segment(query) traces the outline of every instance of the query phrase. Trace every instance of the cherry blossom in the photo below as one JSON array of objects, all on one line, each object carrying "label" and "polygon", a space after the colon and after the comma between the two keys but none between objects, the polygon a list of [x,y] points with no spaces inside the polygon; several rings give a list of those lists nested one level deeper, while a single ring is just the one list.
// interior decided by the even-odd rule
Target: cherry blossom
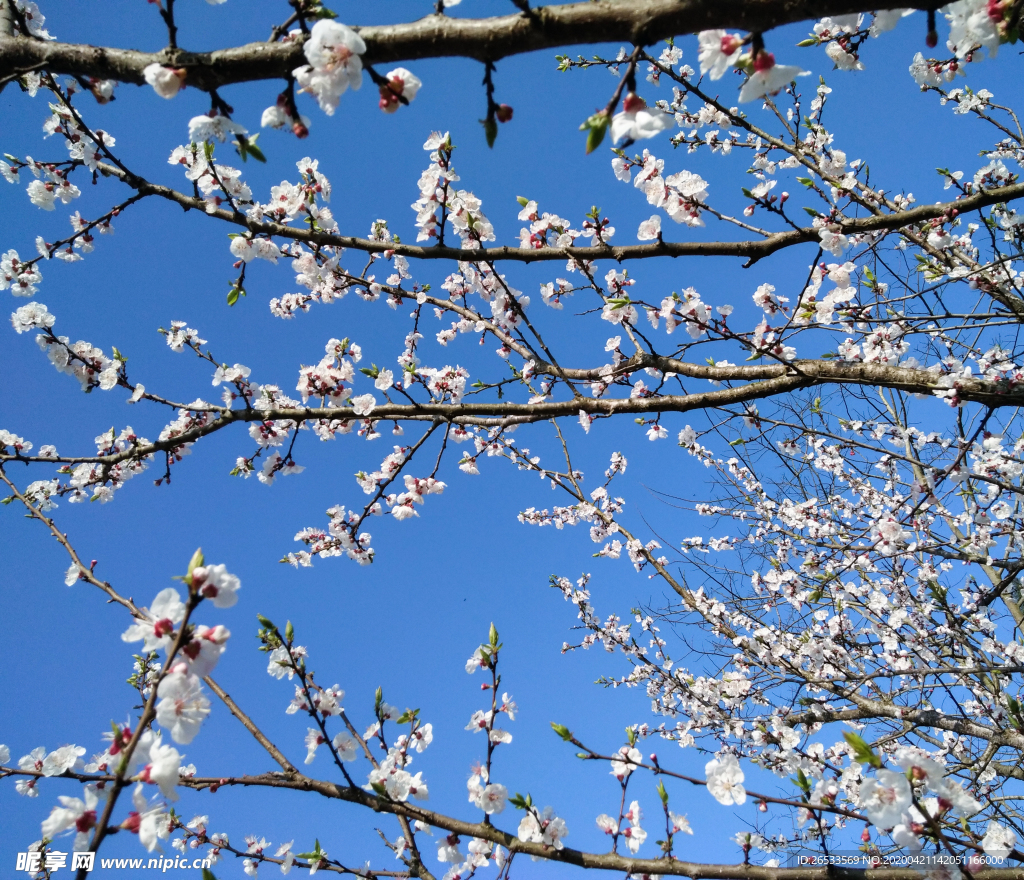
[{"label": "cherry blossom", "polygon": [[166,649],[171,643],[175,628],[184,618],[186,609],[177,590],[173,588],[166,588],[157,594],[150,607],[139,609],[145,617],[132,624],[121,636],[123,641],[128,642],[143,641],[143,650],[148,651]]},{"label": "cherry blossom", "polygon": [[[176,45],[173,4],[157,4],[169,41],[163,53],[120,54],[100,72],[78,46],[49,41],[37,6],[17,0],[8,41],[32,58],[46,39],[47,64],[9,71],[26,96],[47,95],[41,159],[5,153],[0,175],[26,189],[19,211],[81,205],[55,233],[45,224],[0,257],[0,289],[31,297],[47,272],[70,273],[140,201],[175,203],[189,223],[217,226],[233,305],[245,307],[262,287],[299,351],[281,373],[281,345],[262,337],[206,340],[183,319],[160,329],[178,360],[163,378],[125,321],[110,320],[103,349],[81,338],[107,326],[79,312],[80,332],[57,337],[55,315],[34,300],[13,309],[11,346],[36,346],[85,392],[124,389],[99,405],[133,404],[134,425],[160,418],[155,442],[120,421],[77,449],[15,411],[0,432],[0,468],[6,498],[71,557],[55,567],[78,598],[96,589],[125,620],[121,649],[138,708],[93,745],[34,749],[7,770],[21,796],[58,798],[39,814],[45,837],[75,830],[78,849],[120,827],[152,852],[165,841],[266,872],[270,843],[248,828],[243,850],[201,816],[186,824],[166,803],[236,784],[329,793],[396,825],[380,832],[394,873],[414,872],[429,834],[450,880],[511,859],[506,834],[517,832],[516,852],[586,864],[590,854],[562,853],[567,821],[535,806],[524,779],[502,764],[518,709],[496,668],[504,648],[495,629],[464,666],[484,676],[463,737],[480,751],[466,784],[472,818],[428,810],[429,785],[449,790],[432,741],[456,721],[399,709],[358,682],[327,687],[330,658],[311,660],[292,629],[258,618],[269,681],[290,681],[278,706],[292,735],[256,738],[282,771],[200,776],[166,740],[198,749],[214,695],[253,733],[263,710],[243,710],[213,679],[220,663],[252,663],[214,616],[246,598],[227,566],[194,559],[181,584],[139,607],[59,524],[62,499],[99,511],[145,470],[162,486],[221,438],[236,477],[308,479],[334,447],[354,475],[321,523],[300,529],[285,559],[298,570],[337,555],[368,565],[407,540],[464,475],[506,473],[557,497],[516,507],[521,525],[585,528],[597,572],[550,579],[569,611],[566,652],[600,647],[603,685],[644,691],[652,715],[630,721],[626,746],[589,743],[559,723],[553,731],[611,790],[592,794],[598,829],[614,839],[603,863],[642,877],[690,866],[673,835],[694,833],[677,800],[705,787],[719,809],[754,810],[734,836],[743,866],[698,866],[701,875],[774,869],[795,852],[923,853],[937,843],[963,860],[1012,858],[1022,826],[1012,783],[1023,721],[1018,692],[1023,452],[1018,412],[1024,367],[1012,327],[1019,322],[1022,135],[1005,98],[984,87],[977,61],[1016,37],[1013,3],[963,0],[897,25],[910,10],[849,10],[808,23],[807,63],[826,76],[807,88],[801,67],[778,65],[765,43],[778,33],[707,31],[695,38],[701,76],[682,62],[694,39],[653,30],[642,47],[558,57],[560,70],[614,77],[588,127],[588,150],[610,126],[616,148],[600,175],[643,209],[540,190],[500,194],[502,174],[480,177],[487,152],[457,118],[437,118],[459,136],[460,180],[449,130],[422,131],[425,170],[402,182],[401,163],[310,155],[269,175],[227,165],[225,151],[259,161],[244,114],[265,105],[260,124],[309,134],[294,91],[306,91],[331,115],[366,63],[385,114],[413,100],[424,83],[404,66],[379,74],[370,59],[413,62],[451,49],[438,34],[508,31],[496,45],[513,55],[546,11],[525,8],[496,20],[443,16],[444,3],[423,23],[354,31],[309,4],[265,42],[193,59]],[[835,103],[874,48],[903,54],[921,93],[906,97],[957,123],[957,154],[935,177],[904,176],[876,161],[878,144],[851,137],[863,108]],[[96,126],[120,76],[172,98],[186,82],[202,88],[211,109],[189,120],[189,144],[156,146],[175,168],[166,180],[137,164],[137,146]],[[623,454],[602,446],[612,437],[643,448],[642,470],[681,513],[682,532],[650,522]],[[373,326],[362,347],[343,337],[309,347],[299,322],[331,303],[341,309],[332,327]],[[367,874],[310,843],[279,847],[280,867]],[[512,120],[503,62],[487,64],[484,95],[489,122]],[[415,200],[404,218],[352,200],[363,180]],[[705,778],[691,777],[663,749],[645,758],[649,738],[705,754]],[[656,602],[623,604],[620,565],[655,581]],[[769,97],[765,113],[743,113],[712,84],[734,69],[741,103]],[[189,242],[155,222],[148,235],[159,251],[188,254]],[[693,275],[691,257],[745,261],[739,287],[728,268]],[[920,24],[930,50],[948,27],[946,48],[913,56],[899,36]],[[60,414],[62,392],[41,374],[28,390]],[[515,161],[540,176],[553,134]],[[665,131],[674,159],[630,146]],[[679,259],[678,285],[650,271],[663,255]],[[174,392],[195,379],[217,389],[214,402]],[[137,268],[129,254],[108,281],[113,296]],[[248,80],[252,54],[283,86]],[[636,93],[639,70],[662,99],[650,106]],[[391,603],[381,635],[402,628],[400,603]],[[629,243],[613,234],[654,210]],[[398,705],[421,706],[410,680],[396,697]],[[686,229],[663,239],[662,211]],[[461,51],[475,58],[484,38],[464,37]],[[488,490],[490,510],[519,495]],[[548,785],[559,771],[530,755]],[[406,662],[427,644],[416,627]],[[635,23],[625,3],[608,20]],[[666,838],[641,859],[648,833]],[[908,134],[904,166],[920,158]],[[54,78],[50,57],[75,75]],[[155,113],[175,108],[141,95]],[[237,87],[239,114],[224,102]]]},{"label": "cherry blossom", "polygon": [[995,859],[1005,859],[1010,853],[1016,842],[1016,834],[1010,829],[993,820],[989,822],[982,844],[985,854]]},{"label": "cherry blossom", "polygon": [[73,847],[76,852],[86,849],[89,833],[96,823],[99,798],[95,787],[88,786],[83,791],[84,799],[59,795],[60,807],[54,807],[50,814],[42,824],[42,835],[47,838],[52,838],[72,828],[77,832]]},{"label": "cherry blossom", "polygon": [[16,250],[10,249],[0,257],[0,290],[10,289],[15,296],[33,296],[38,290],[37,285],[41,282],[42,276],[37,267],[33,264],[22,263]]},{"label": "cherry blossom", "polygon": [[714,759],[706,764],[705,769],[708,790],[718,802],[726,805],[733,804],[743,804],[746,799],[746,792],[742,784],[744,780],[744,774],[735,755],[727,754],[722,757]]},{"label": "cherry blossom", "polygon": [[643,99],[631,92],[624,100],[622,111],[614,116],[611,121],[611,132],[613,141],[617,143],[622,140],[636,141],[650,138],[665,130],[674,127],[675,121],[671,115],[659,109],[649,109]]},{"label": "cherry blossom", "polygon": [[386,83],[380,86],[380,109],[387,114],[396,112],[401,103],[403,98],[408,102],[413,101],[422,85],[422,81],[404,67],[398,67],[386,73],[384,78]]},{"label": "cherry blossom", "polygon": [[802,70],[799,66],[775,65],[774,55],[763,51],[754,58],[753,65],[753,72],[741,89],[739,95],[739,102],[744,103],[766,96],[775,94],[786,85],[798,77],[809,75],[809,71]]},{"label": "cherry blossom", "polygon": [[185,83],[186,73],[184,69],[169,68],[154,62],[147,66],[143,72],[145,80],[160,97],[167,99],[174,98]]},{"label": "cherry blossom", "polygon": [[202,692],[200,681],[198,677],[183,670],[170,672],[162,681],[157,692],[160,699],[156,706],[156,719],[170,734],[175,743],[188,745],[195,738],[203,721],[210,712],[210,703]]},{"label": "cherry blossom", "polygon": [[220,564],[214,565],[198,566],[191,571],[191,589],[206,599],[210,599],[216,608],[229,608],[235,605],[238,600],[237,591],[240,587],[240,582],[239,578],[227,572],[226,567]]},{"label": "cherry blossom", "polygon": [[163,744],[158,736],[150,747],[148,755],[149,761],[143,768],[139,776],[142,781],[157,785],[164,796],[170,800],[177,800],[178,796],[175,790],[179,777],[179,769],[181,765],[181,754],[171,746]]},{"label": "cherry blossom", "polygon": [[520,841],[540,843],[558,850],[565,848],[562,840],[569,834],[565,821],[555,815],[553,810],[550,806],[544,808],[543,812],[538,812],[535,808],[531,808],[520,822],[517,835]]},{"label": "cherry blossom", "polygon": [[367,51],[364,41],[350,28],[339,22],[322,18],[313,25],[310,36],[303,49],[308,65],[296,69],[293,74],[300,87],[314,96],[322,109],[329,115],[333,114],[338,105],[339,98],[348,88],[359,89],[362,82],[362,62],[360,56]]},{"label": "cherry blossom", "polygon": [[730,34],[723,30],[701,31],[699,35],[700,53],[699,51],[700,70],[702,74],[709,74],[712,80],[719,80],[737,57],[744,41],[737,35]]}]

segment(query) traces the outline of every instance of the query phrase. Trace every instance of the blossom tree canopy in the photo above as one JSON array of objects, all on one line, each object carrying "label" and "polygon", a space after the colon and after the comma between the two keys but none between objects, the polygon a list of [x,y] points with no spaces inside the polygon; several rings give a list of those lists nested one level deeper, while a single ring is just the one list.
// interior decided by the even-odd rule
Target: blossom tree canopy
[{"label": "blossom tree canopy", "polygon": [[1024,134],[1019,117],[1021,0],[965,0],[919,9],[834,1],[605,0],[537,6],[527,0],[412,0],[324,5],[320,0],[124,0],[102,15],[86,5],[0,0],[1,291],[12,298],[0,390],[0,478],[12,657],[2,683],[14,707],[0,727],[0,840],[29,876],[117,867],[200,868],[212,877],[328,873],[455,880],[584,870],[725,880],[1016,878],[1024,861],[1024,423],[1024,181]]}]

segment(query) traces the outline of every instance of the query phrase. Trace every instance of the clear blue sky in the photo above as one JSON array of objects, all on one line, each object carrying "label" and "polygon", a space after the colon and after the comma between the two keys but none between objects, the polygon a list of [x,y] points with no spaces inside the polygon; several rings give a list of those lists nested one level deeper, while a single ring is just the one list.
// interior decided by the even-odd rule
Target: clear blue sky
[{"label": "clear blue sky", "polygon": [[[593,680],[627,671],[622,661],[603,652],[560,656],[576,610],[547,586],[548,575],[590,572],[597,611],[627,615],[631,605],[664,603],[664,591],[622,561],[597,560],[586,530],[536,530],[515,521],[520,509],[566,503],[543,483],[489,459],[475,478],[443,466],[446,494],[430,498],[415,521],[372,521],[377,557],[371,568],[331,559],[302,572],[277,564],[300,527],[325,524],[324,510],[335,503],[363,504],[352,473],[377,467],[392,443],[388,434],[370,445],[351,437],[320,445],[307,435],[297,452],[307,471],[267,486],[227,476],[236,456],[250,452],[250,439],[238,430],[202,442],[160,489],[143,475],[108,504],[61,505],[54,515],[85,559],[98,559],[97,573],[142,605],[170,583],[197,546],[242,578],[241,601],[229,611],[204,610],[203,622],[228,625],[234,635],[215,675],[295,762],[301,762],[306,724],[284,713],[292,687],[269,679],[255,642],[256,613],[294,624],[322,684],[340,683],[356,725],[368,723],[375,687],[394,705],[418,707],[435,728],[435,743],[414,765],[430,783],[431,807],[470,819],[464,782],[485,745],[462,728],[485,696],[462,666],[493,620],[504,638],[504,684],[521,706],[512,744],[499,749],[495,779],[565,816],[573,848],[604,849],[593,817],[618,807],[618,787],[605,765],[584,765],[550,732],[549,721],[563,722],[594,748],[613,751],[627,723],[651,720],[643,693],[603,690]],[[579,224],[593,203],[614,220],[617,243],[629,243],[651,210],[639,193],[613,179],[607,148],[585,157],[578,123],[606,102],[616,82],[603,70],[557,74],[552,51],[499,62],[495,98],[516,108],[490,151],[477,121],[485,111],[481,64],[460,59],[407,63],[425,84],[414,104],[389,117],[378,112],[373,84],[344,96],[336,116],[327,118],[304,96],[299,105],[314,121],[307,141],[269,130],[260,139],[270,163],[243,167],[257,198],[283,178],[295,179],[294,161],[310,154],[333,183],[332,208],[345,234],[365,235],[378,217],[411,242],[416,181],[428,158],[420,147],[431,129],[451,130],[461,185],[479,195],[501,243],[515,243],[519,194]],[[389,365],[401,351],[407,317],[351,297],[286,323],[270,316],[267,300],[296,289],[288,263],[250,267],[247,299],[229,309],[224,298],[233,275],[225,227],[159,201],[134,207],[80,264],[45,263],[39,299],[57,316],[56,332],[126,353],[132,378],[173,399],[214,398],[207,365],[168,350],[155,328],[187,319],[220,360],[251,366],[254,380],[293,389],[298,365],[318,361],[327,338],[348,336],[363,346],[365,360]],[[0,678],[5,710],[0,735],[15,759],[39,745],[75,743],[100,752],[100,734],[131,710],[131,651],[118,637],[131,621],[87,585],[63,586],[68,561],[40,525],[0,507],[4,608],[12,640]],[[923,15],[867,47],[863,74],[832,73],[823,52],[791,48],[809,28],[788,28],[767,38],[780,63],[801,63],[816,75],[805,80],[808,101],[819,72],[835,90],[827,120],[850,159],[864,158],[887,190],[909,189],[923,202],[942,198],[939,165],[973,172],[990,135],[918,91],[906,68],[924,40]],[[127,425],[153,439],[168,419],[154,407],[124,408],[124,390],[86,394],[50,367],[31,339],[6,328],[0,350],[0,427],[68,453],[89,453],[94,435]],[[332,856],[385,869],[396,864],[371,830],[377,825],[396,838],[397,824],[353,808],[290,793],[221,790],[216,795],[183,793],[178,811],[187,818],[199,812],[237,845],[250,833],[307,848],[316,835]],[[649,444],[640,427],[599,423],[587,439],[571,424],[580,468],[596,478],[617,448],[631,461],[615,492],[627,498],[627,522],[643,531],[642,516],[673,544],[706,528],[662,504],[646,487],[689,495],[705,473],[671,441]],[[146,88],[122,85],[109,106],[84,102],[87,121],[116,135],[120,157],[152,180],[184,185],[165,157],[187,137],[187,121],[208,108],[206,96],[190,88],[168,103]],[[633,265],[649,300],[692,284],[712,303],[748,304],[757,284],[798,285],[813,251],[769,259],[750,271],[720,260]],[[82,4],[43,3],[49,29],[60,39],[157,50],[165,38],[157,11],[138,0],[107,0],[101,14]],[[22,187],[0,183],[0,249],[32,254],[36,234],[51,241],[68,234],[71,210],[93,218],[113,205],[121,191],[79,179],[83,198],[48,214],[31,205]],[[262,0],[230,0],[218,8],[194,0],[178,3],[181,45],[199,50],[263,39],[288,8]],[[602,364],[609,324],[543,309],[536,287],[563,272],[552,266],[508,268],[511,284],[531,294],[544,332],[580,366]],[[675,810],[689,814],[696,833],[676,850],[680,858],[733,861],[739,853],[725,838],[754,820],[752,805],[732,812],[701,791],[669,786]],[[185,753],[204,776],[273,769],[249,735],[215,702],[212,716]],[[10,782],[0,784],[0,866],[35,839],[58,794],[78,794],[76,784],[46,780],[37,799],[20,799]],[[39,140],[47,106],[9,85],[0,97],[2,152],[63,159],[63,145]],[[743,158],[674,155],[664,134],[647,145],[673,169],[699,172],[726,206],[739,204]],[[430,12],[428,0],[334,4],[350,25],[408,20]],[[1012,102],[1019,72],[1011,46],[998,61],[977,65],[966,82]],[[239,120],[253,131],[281,84],[269,82],[222,90]],[[428,363],[491,364],[465,335],[442,353],[427,335]],[[651,740],[665,764],[701,775],[706,757]],[[655,786],[645,779],[636,786],[653,837],[640,853],[654,857]],[[475,16],[511,12],[509,1],[467,0],[453,12]],[[516,436],[543,456],[554,454],[549,427]],[[412,266],[414,279],[438,285],[448,269],[436,263]],[[110,853],[141,853],[123,834],[107,843]],[[680,240],[709,233],[666,224],[666,236]],[[526,863],[518,870],[552,877],[560,869]],[[23,485],[48,473],[8,468]],[[685,38],[683,59],[696,67],[696,39]],[[242,877],[241,862],[229,861],[217,876]],[[519,818],[509,807],[497,823],[512,830]],[[663,96],[642,81],[641,93],[651,100]],[[666,419],[673,438],[685,419]],[[331,773],[322,754],[311,770]],[[730,75],[719,84],[724,96],[735,86]]]}]

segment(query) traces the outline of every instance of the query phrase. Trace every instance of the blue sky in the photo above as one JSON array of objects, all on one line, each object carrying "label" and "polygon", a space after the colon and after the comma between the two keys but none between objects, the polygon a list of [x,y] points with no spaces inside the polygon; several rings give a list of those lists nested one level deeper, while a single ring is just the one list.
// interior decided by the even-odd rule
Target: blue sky
[{"label": "blue sky", "polygon": [[[489,459],[475,478],[441,467],[448,489],[410,522],[372,521],[377,557],[371,568],[331,559],[299,572],[278,563],[300,527],[325,524],[324,510],[335,503],[363,504],[352,473],[377,467],[392,443],[388,433],[371,445],[351,437],[320,445],[307,435],[298,451],[306,472],[265,486],[227,476],[236,456],[251,451],[243,433],[221,432],[175,468],[172,485],[154,488],[155,469],[126,487],[111,504],[61,505],[54,515],[80,552],[119,590],[145,605],[181,571],[197,546],[242,578],[241,600],[230,610],[203,609],[202,623],[224,623],[234,634],[215,676],[295,762],[301,762],[305,724],[284,712],[292,687],[269,679],[254,637],[257,611],[282,624],[291,618],[322,684],[340,683],[356,726],[368,723],[376,686],[394,705],[418,707],[435,729],[435,743],[415,764],[432,787],[430,806],[469,819],[464,782],[485,745],[462,727],[485,696],[462,666],[493,620],[504,638],[504,684],[521,706],[512,744],[499,749],[495,779],[565,816],[573,848],[604,849],[593,816],[618,808],[618,787],[605,765],[584,765],[550,732],[549,721],[561,721],[596,749],[614,751],[627,724],[651,719],[643,693],[599,688],[594,679],[627,671],[621,660],[602,651],[561,656],[576,610],[548,587],[548,575],[593,571],[592,590],[598,613],[628,615],[630,606],[666,602],[663,587],[634,574],[627,561],[596,559],[586,529],[535,529],[517,523],[519,510],[566,503],[538,480]],[[519,194],[579,224],[590,205],[600,205],[618,229],[615,243],[630,243],[651,209],[634,189],[613,179],[606,147],[586,157],[578,123],[608,100],[616,81],[602,70],[557,73],[553,50],[499,62],[495,98],[516,108],[490,151],[477,121],[485,112],[481,64],[465,60],[409,62],[425,84],[414,104],[387,118],[378,111],[373,85],[345,95],[335,116],[327,119],[304,97],[299,106],[314,121],[307,141],[270,131],[260,137],[269,165],[243,167],[258,198],[283,178],[295,179],[294,161],[312,155],[335,186],[331,206],[344,234],[364,235],[378,217],[411,242],[416,181],[428,158],[420,146],[432,129],[451,130],[460,185],[478,194],[502,244],[515,241]],[[287,262],[250,268],[247,298],[231,309],[224,300],[233,274],[225,226],[162,203],[144,202],[114,222],[116,233],[79,264],[46,263],[39,299],[57,316],[56,332],[126,353],[132,378],[173,399],[213,398],[208,365],[169,351],[155,329],[180,319],[197,328],[219,360],[251,366],[254,380],[293,388],[299,364],[318,361],[327,338],[347,336],[362,345],[366,361],[391,364],[402,348],[407,316],[353,297],[285,323],[270,316],[267,300],[296,288]],[[42,527],[0,507],[5,614],[16,625],[0,679],[6,710],[0,733],[15,759],[36,747],[76,742],[97,753],[102,732],[131,711],[131,648],[118,639],[130,620],[86,585],[63,586],[68,561]],[[780,63],[802,63],[835,88],[826,120],[850,158],[865,158],[887,190],[913,190],[920,203],[943,198],[936,166],[973,170],[990,136],[918,91],[906,68],[924,38],[924,16],[913,16],[865,51],[866,72],[835,74],[822,52],[792,48],[808,27],[790,27],[767,37]],[[155,438],[167,418],[153,407],[124,408],[124,390],[86,394],[50,367],[29,337],[7,329],[0,351],[0,427],[66,452],[89,454],[93,437],[115,425]],[[183,793],[180,814],[210,814],[210,830],[227,832],[236,845],[250,832],[306,848],[316,835],[332,856],[387,869],[395,864],[372,830],[377,825],[397,837],[395,822],[291,793],[220,790],[216,795]],[[660,502],[648,489],[690,495],[706,476],[672,441],[650,445],[641,427],[600,422],[586,439],[572,423],[578,465],[595,481],[616,448],[631,460],[615,491],[627,499],[627,522],[642,530],[644,519],[672,544],[707,527]],[[207,97],[189,88],[168,103],[146,88],[120,86],[114,103],[101,107],[85,102],[87,121],[116,135],[120,157],[152,180],[184,185],[165,157],[186,138],[188,119],[208,109]],[[719,259],[630,266],[650,300],[692,284],[711,302],[747,303],[757,284],[799,285],[813,251],[775,256],[749,271]],[[43,4],[50,29],[59,39],[157,50],[164,40],[159,16],[147,3],[109,0],[101,17],[78,4]],[[73,208],[90,218],[109,209],[121,193],[82,180],[83,197],[72,206],[43,214],[18,187],[0,185],[0,250],[32,254],[34,236],[63,237]],[[218,7],[180,2],[180,44],[198,50],[263,38],[287,10],[282,3],[234,0]],[[544,331],[573,364],[599,365],[610,328],[596,319],[543,311],[536,285],[562,274],[560,266],[508,268],[510,283],[531,294]],[[751,805],[731,813],[702,791],[670,786],[674,809],[689,814],[696,833],[676,850],[680,858],[732,861],[738,852],[725,838],[755,819]],[[249,735],[218,704],[199,737],[183,750],[203,776],[272,770]],[[0,784],[0,865],[34,839],[58,794],[77,794],[70,783],[45,780],[39,799],[20,799],[9,782]],[[2,152],[63,159],[63,146],[39,140],[47,106],[9,86],[0,96]],[[671,166],[701,173],[725,206],[741,205],[743,158],[673,155],[664,135],[647,145]],[[349,2],[335,8],[349,24],[408,20],[430,12],[426,0],[385,3]],[[281,85],[270,82],[224,89],[237,119],[253,131]],[[1012,101],[1016,69],[1007,46],[1001,59],[977,65],[966,82]],[[427,333],[425,361],[494,367],[467,335],[441,351]],[[651,740],[664,764],[701,775],[706,757]],[[516,437],[544,457],[555,454],[550,426],[539,426]],[[474,16],[511,12],[509,2],[466,0],[455,12]],[[435,263],[412,266],[415,280],[437,285],[449,269]],[[635,788],[656,828],[654,783],[643,779]],[[107,843],[111,854],[140,852],[123,834]],[[9,475],[23,484],[47,474],[10,467]],[[683,59],[696,67],[696,40],[685,38]],[[242,876],[241,862],[229,861],[217,876]],[[519,868],[546,877],[559,869],[539,864]],[[712,235],[667,226],[666,237]],[[512,829],[518,818],[509,807],[499,824]],[[735,86],[729,76],[718,84],[724,96]],[[641,82],[649,102],[663,95]],[[310,770],[330,773],[322,755]],[[671,436],[686,422],[667,418]],[[614,55],[618,44],[593,49]]]}]

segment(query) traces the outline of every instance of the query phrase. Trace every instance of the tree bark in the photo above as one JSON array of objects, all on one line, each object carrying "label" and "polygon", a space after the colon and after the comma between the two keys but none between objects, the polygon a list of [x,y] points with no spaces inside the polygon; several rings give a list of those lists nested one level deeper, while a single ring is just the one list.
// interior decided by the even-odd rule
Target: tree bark
[{"label": "tree bark", "polygon": [[[479,19],[454,18],[433,14],[414,22],[381,26],[355,27],[368,46],[364,61],[370,64],[443,57],[465,57],[487,62],[536,50],[609,42],[648,45],[669,37],[722,27],[758,33],[803,20],[877,9],[905,7],[907,3],[889,2],[866,3],[862,0],[599,0],[539,8],[517,14]],[[307,63],[298,41],[262,42],[203,53],[167,49],[157,53],[0,35],[0,79],[42,65],[50,72],[143,84],[143,69],[152,62],[187,68],[189,85],[205,90],[233,83],[286,77],[293,69]]]}]

